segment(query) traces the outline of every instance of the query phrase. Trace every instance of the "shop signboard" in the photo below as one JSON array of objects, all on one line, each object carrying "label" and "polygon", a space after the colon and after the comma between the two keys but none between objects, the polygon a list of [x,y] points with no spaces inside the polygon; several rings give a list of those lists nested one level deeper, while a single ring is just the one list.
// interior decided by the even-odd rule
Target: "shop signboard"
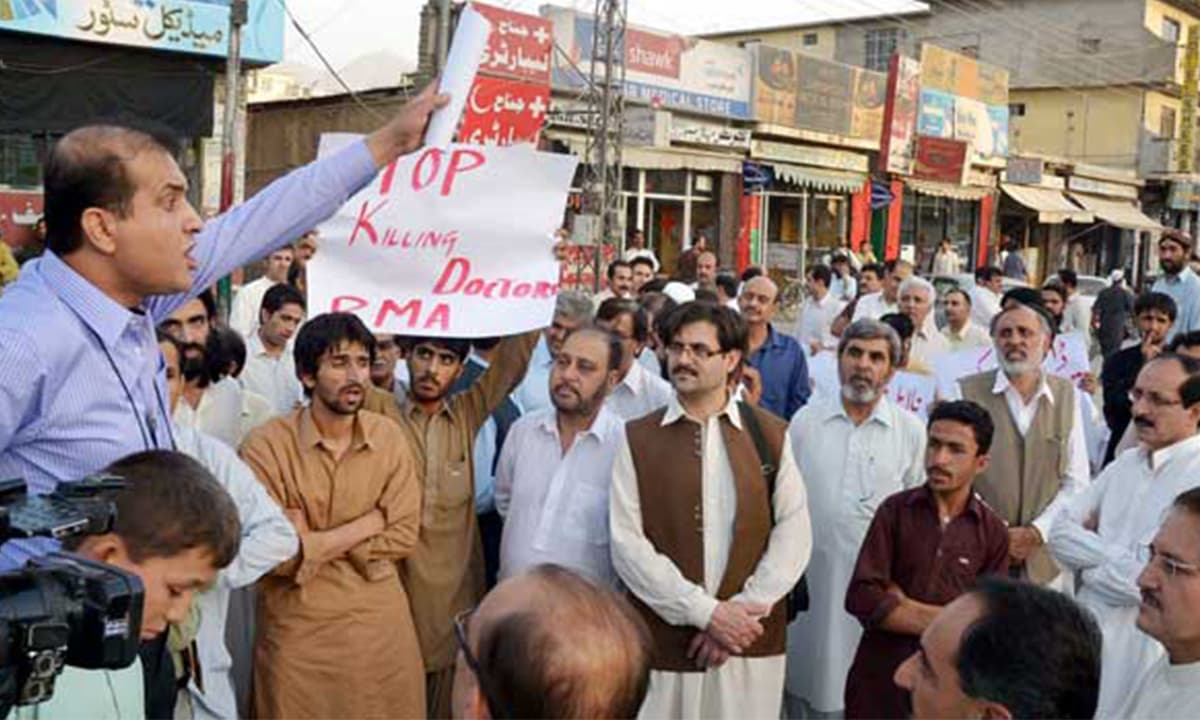
[{"label": "shop signboard", "polygon": [[880,161],[884,172],[910,175],[914,158],[920,88],[920,62],[912,58],[896,55],[892,59],[888,78],[887,99],[884,115]]},{"label": "shop signboard", "polygon": [[758,44],[752,50],[755,70],[754,93],[754,118],[760,122],[794,128],[838,137],[878,142],[882,134],[884,109],[887,93],[887,75],[786,50]]},{"label": "shop signboard", "polygon": [[[0,0],[0,31],[23,32],[66,39],[222,57],[227,54],[230,0],[29,0]],[[279,62],[283,56],[283,4],[277,0],[249,0],[247,22],[243,30],[241,52],[245,60],[262,63]]]},{"label": "shop signboard", "polygon": [[956,119],[954,96],[938,90],[923,88],[920,93],[920,105],[917,126],[917,134],[921,136],[948,139],[953,139],[955,135],[954,124]]},{"label": "shop signboard", "polygon": [[743,128],[734,128],[707,123],[691,121],[683,118],[672,117],[668,116],[669,140],[673,142],[745,150],[750,149],[753,131]]},{"label": "shop signboard", "polygon": [[1138,200],[1138,190],[1136,186],[1109,182],[1073,175],[1068,180],[1067,186],[1070,191],[1134,200]]},{"label": "shop signboard", "polygon": [[1174,210],[1189,211],[1200,210],[1200,185],[1189,181],[1172,181],[1167,205]]},{"label": "shop signboard", "polygon": [[[750,55],[744,48],[629,26],[620,50],[625,60],[625,98],[627,102],[642,103],[701,114],[740,119],[751,119],[750,101],[752,74]],[[555,54],[552,72],[553,86],[566,89],[582,89],[588,85],[586,74],[591,67],[595,33],[595,19],[568,8],[546,7],[542,12],[553,24],[554,41],[564,52]],[[598,62],[598,69],[603,71],[604,63]]]},{"label": "shop signboard", "polygon": [[1030,185],[1042,185],[1045,169],[1045,161],[1038,158],[1030,158],[1014,157],[1008,159],[1006,170],[1006,182],[1015,184]]},{"label": "shop signboard", "polygon": [[916,178],[958,185],[964,184],[964,175],[969,161],[967,144],[962,141],[934,137],[918,136],[916,154],[912,176]]},{"label": "shop signboard", "polygon": [[548,86],[550,82],[553,51],[551,22],[543,18],[479,3],[473,3],[475,9],[491,23],[492,28],[479,68],[481,74],[527,81]]},{"label": "shop signboard", "polygon": [[1008,71],[981,63],[972,58],[926,43],[922,45],[921,66],[921,88],[918,133],[932,137],[963,140],[969,144],[973,161],[1007,157],[1008,151],[1009,113],[1008,108]]},{"label": "shop signboard", "polygon": [[785,162],[855,172],[867,172],[869,168],[869,161],[866,155],[859,153],[809,145],[790,144],[766,140],[754,140],[751,146],[752,157],[777,160]]}]

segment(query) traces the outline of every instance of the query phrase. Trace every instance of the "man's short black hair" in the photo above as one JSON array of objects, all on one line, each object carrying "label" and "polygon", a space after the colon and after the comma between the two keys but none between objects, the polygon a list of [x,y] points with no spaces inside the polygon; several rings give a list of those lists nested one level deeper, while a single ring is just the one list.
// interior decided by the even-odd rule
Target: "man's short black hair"
[{"label": "man's short black hair", "polygon": [[725,271],[717,272],[714,281],[716,286],[722,290],[726,296],[733,298],[737,298],[739,281],[733,274]]},{"label": "man's short black hair", "polygon": [[1055,280],[1050,280],[1041,287],[1042,292],[1051,292],[1057,294],[1065,305],[1067,301],[1069,292],[1067,287],[1062,282]]},{"label": "man's short black hair", "polygon": [[930,414],[927,427],[932,427],[933,423],[939,421],[951,421],[971,427],[977,446],[977,455],[983,455],[989,452],[992,443],[994,432],[994,424],[988,411],[973,401],[965,400],[940,402],[935,405]]},{"label": "man's short black hair", "polygon": [[[130,455],[110,465],[103,472],[123,479],[126,487],[110,492],[109,497],[116,505],[117,514],[111,532],[120,538],[132,562],[141,563],[152,558],[169,558],[197,548],[208,551],[217,569],[227,567],[237,555],[241,534],[238,511],[230,495],[204,466],[189,456],[175,451],[153,450]],[[86,536],[77,536],[64,542],[64,546],[72,550],[77,549]]]},{"label": "man's short black hair", "polygon": [[976,281],[981,284],[989,282],[998,277],[1003,276],[1003,272],[1000,268],[993,266],[985,266],[977,269],[975,272]]},{"label": "man's short black hair", "polygon": [[645,265],[650,271],[653,274],[656,270],[654,261],[644,255],[640,255],[631,259],[629,262],[630,267],[632,268],[638,265]]},{"label": "man's short black hair", "polygon": [[465,362],[470,352],[472,345],[472,340],[464,338],[453,338],[418,336],[407,336],[405,346],[408,352],[423,344],[433,346],[447,351],[455,355],[460,363]]},{"label": "man's short black hair", "polygon": [[604,327],[594,324],[590,324],[579,328],[569,333],[568,338],[572,337],[579,333],[592,334],[604,341],[607,353],[607,371],[615,371],[619,369],[623,354],[620,337],[615,333]]},{"label": "man's short black hair", "polygon": [[662,293],[666,286],[671,281],[664,278],[659,278],[655,277],[648,281],[639,288],[639,295],[645,295],[649,293]]},{"label": "man's short black hair", "polygon": [[1091,719],[1095,713],[1099,690],[1102,638],[1098,625],[1090,613],[1064,594],[1028,583],[998,578],[985,578],[971,592],[984,604],[983,614],[964,631],[956,660],[962,692],[969,697],[1001,704],[1016,718]]},{"label": "man's short black hair", "polygon": [[1177,334],[1168,345],[1167,349],[1172,352],[1177,352],[1183,348],[1187,348],[1200,347],[1200,330],[1194,330],[1189,332]]},{"label": "man's short black hair", "polygon": [[607,277],[610,282],[614,279],[616,270],[622,268],[629,268],[632,272],[632,265],[630,262],[620,259],[616,259],[609,263],[607,270]]},{"label": "man's short black hair", "polygon": [[859,273],[860,275],[867,272],[871,272],[879,279],[883,278],[885,272],[883,264],[878,263],[867,263],[861,267]]},{"label": "man's short black hair", "polygon": [[714,290],[701,287],[699,287],[694,290],[695,301],[713,304],[719,304],[719,298]]},{"label": "man's short black hair", "polygon": [[215,298],[212,291],[206,288],[199,293],[197,297],[202,303],[211,328],[217,319],[217,306]]},{"label": "man's short black hair", "polygon": [[238,332],[231,328],[223,326],[217,326],[210,329],[208,345],[209,364],[211,369],[210,373],[215,383],[226,375],[239,376],[245,365],[247,353],[246,345]]},{"label": "man's short black hair", "polygon": [[961,295],[968,307],[972,307],[973,303],[970,293],[959,287],[952,287],[944,293],[944,298],[948,298],[952,294]]},{"label": "man's short black hair", "polygon": [[1031,287],[1019,286],[1011,288],[1002,295],[1001,302],[1001,307],[1007,305],[1010,301],[1014,301],[1020,304],[1028,306],[1045,306],[1039,289]]},{"label": "man's short black hair", "polygon": [[740,314],[725,306],[708,302],[695,301],[681,304],[666,316],[658,320],[658,333],[664,344],[671,344],[676,333],[684,326],[702,322],[715,326],[720,352],[728,352],[738,349],[744,357],[748,351],[748,329]]},{"label": "man's short black hair", "polygon": [[1200,359],[1167,350],[1146,363],[1168,361],[1177,362],[1187,376],[1178,389],[1183,407],[1188,408],[1200,401]]},{"label": "man's short black hair", "polygon": [[1155,311],[1163,313],[1173,322],[1177,319],[1178,306],[1171,296],[1160,292],[1149,291],[1141,294],[1136,298],[1134,306],[1134,317],[1146,312]]},{"label": "man's short black hair", "polygon": [[[305,375],[316,377],[321,359],[326,353],[337,348],[344,343],[359,344],[367,350],[371,363],[376,359],[376,338],[358,317],[350,313],[339,312],[321,314],[311,319],[302,325],[295,338],[294,357],[297,377],[301,378]],[[311,395],[311,389],[305,386],[305,395]]]},{"label": "man's short black hair", "polygon": [[1065,287],[1069,289],[1075,289],[1078,285],[1078,276],[1075,270],[1067,268],[1062,268],[1057,273],[1058,278]]},{"label": "man's short black hair", "polygon": [[286,305],[293,304],[298,305],[302,310],[306,308],[306,304],[304,296],[298,289],[285,283],[279,283],[268,289],[264,295],[259,311],[264,311],[272,316]]},{"label": "man's short black hair", "polygon": [[756,277],[764,275],[764,271],[760,266],[754,265],[749,265],[742,273],[740,277],[741,281],[744,283]]},{"label": "man's short black hair", "polygon": [[125,218],[137,189],[129,173],[129,163],[143,151],[159,151],[176,158],[180,150],[178,140],[164,127],[148,123],[121,123],[90,125],[72,131],[56,142],[50,150],[43,169],[44,215],[46,226],[46,248],[61,257],[81,248],[85,239],[81,219],[88,208],[103,208]]},{"label": "man's short black hair", "polygon": [[915,326],[912,320],[907,315],[900,313],[889,313],[884,315],[880,319],[881,322],[892,327],[900,338],[902,342],[910,340],[914,334],[915,330]]},{"label": "man's short black hair", "polygon": [[646,310],[638,303],[630,299],[616,298],[609,298],[603,302],[597,310],[595,321],[611,322],[624,315],[630,316],[633,329],[633,337],[639,343],[644,343],[648,340],[649,326],[649,319]]},{"label": "man's short black hair", "polygon": [[830,287],[832,280],[832,272],[829,266],[822,264],[817,264],[812,266],[808,270],[808,275],[814,279],[821,282],[826,288]]}]

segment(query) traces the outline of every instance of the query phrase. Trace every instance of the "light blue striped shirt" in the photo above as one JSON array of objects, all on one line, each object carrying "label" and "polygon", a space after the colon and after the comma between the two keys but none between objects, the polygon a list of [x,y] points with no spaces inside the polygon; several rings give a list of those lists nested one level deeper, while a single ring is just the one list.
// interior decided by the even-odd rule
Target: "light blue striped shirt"
[{"label": "light blue striped shirt", "polygon": [[[19,277],[0,298],[0,478],[25,478],[32,493],[47,493],[59,481],[83,478],[130,454],[150,448],[172,448],[164,367],[155,337],[155,326],[191,297],[231,271],[295,239],[328,217],[375,175],[376,165],[364,142],[359,142],[330,157],[299,169],[271,184],[245,203],[208,222],[197,236],[193,256],[199,265],[191,292],[150,298],[136,311],[121,306],[51,252],[25,265]],[[9,543],[0,549],[0,568],[23,562],[30,553],[49,548],[49,542]]]},{"label": "light blue striped shirt", "polygon": [[1190,267],[1185,266],[1181,272],[1174,276],[1165,274],[1154,283],[1152,290],[1169,295],[1177,305],[1176,319],[1172,326],[1168,339],[1173,339],[1176,335],[1200,329],[1200,279]]}]

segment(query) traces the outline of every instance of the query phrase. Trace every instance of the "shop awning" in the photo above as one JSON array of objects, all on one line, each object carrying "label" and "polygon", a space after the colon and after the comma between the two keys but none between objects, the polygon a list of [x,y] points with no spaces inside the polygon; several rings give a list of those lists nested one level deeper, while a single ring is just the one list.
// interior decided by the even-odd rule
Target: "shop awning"
[{"label": "shop awning", "polygon": [[773,162],[767,164],[774,168],[776,177],[800,186],[822,191],[849,194],[860,192],[863,188],[867,179],[866,175],[858,173],[823,169]]},{"label": "shop awning", "polygon": [[940,182],[914,179],[905,179],[904,183],[915,192],[929,196],[968,201],[978,201],[993,193],[995,189],[972,186],[963,186]]},{"label": "shop awning", "polygon": [[1095,196],[1076,193],[1069,193],[1071,198],[1096,216],[1099,220],[1116,227],[1133,230],[1148,231],[1162,231],[1164,227],[1141,212],[1136,205],[1131,202],[1113,199],[1106,199]]},{"label": "shop awning", "polygon": [[1073,203],[1060,191],[1054,189],[1002,183],[1001,187],[1005,194],[1021,205],[1038,213],[1038,222],[1045,224],[1061,224],[1066,222],[1083,223],[1090,223],[1094,221],[1092,213],[1081,209]]}]

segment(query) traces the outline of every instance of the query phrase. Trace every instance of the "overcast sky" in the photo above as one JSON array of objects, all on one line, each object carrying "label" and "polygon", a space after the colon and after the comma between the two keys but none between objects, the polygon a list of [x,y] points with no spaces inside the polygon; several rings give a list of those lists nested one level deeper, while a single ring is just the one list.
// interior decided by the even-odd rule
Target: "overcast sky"
[{"label": "overcast sky", "polygon": [[[921,7],[911,0],[628,0],[630,21],[651,28],[684,33],[696,33],[764,26],[772,24],[831,20],[856,15],[888,13]],[[388,50],[406,58],[415,59],[419,12],[425,0],[287,0],[290,8],[334,67],[342,67],[360,55],[381,50]],[[285,40],[285,59],[319,68],[319,60],[289,23]],[[491,0],[491,4],[534,13],[546,0]],[[590,12],[595,6],[594,0],[555,0],[554,4],[576,7]]]}]

